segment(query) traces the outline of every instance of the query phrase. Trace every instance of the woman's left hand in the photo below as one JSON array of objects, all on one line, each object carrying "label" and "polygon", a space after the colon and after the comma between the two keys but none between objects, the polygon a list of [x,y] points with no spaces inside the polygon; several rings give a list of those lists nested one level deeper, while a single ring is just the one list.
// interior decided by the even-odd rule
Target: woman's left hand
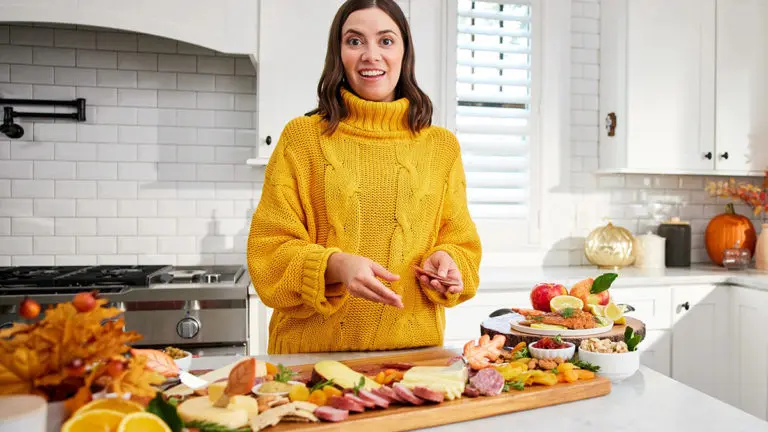
[{"label": "woman's left hand", "polygon": [[463,292],[463,285],[462,276],[457,265],[450,255],[444,251],[437,251],[428,257],[424,264],[423,269],[444,278],[457,281],[459,285],[446,286],[436,279],[432,279],[425,275],[419,276],[419,280],[424,284],[431,288],[436,290],[442,294],[459,293]]}]

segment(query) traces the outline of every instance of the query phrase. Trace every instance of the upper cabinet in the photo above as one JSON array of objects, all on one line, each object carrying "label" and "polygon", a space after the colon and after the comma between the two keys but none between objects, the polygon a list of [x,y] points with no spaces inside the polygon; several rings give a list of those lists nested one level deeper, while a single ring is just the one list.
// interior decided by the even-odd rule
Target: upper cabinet
[{"label": "upper cabinet", "polygon": [[40,22],[96,26],[145,33],[182,41],[226,53],[239,54],[254,54],[258,49],[258,31],[259,2],[255,0],[225,0],[216,4],[201,0],[61,0],[0,0],[0,21],[11,22]]},{"label": "upper cabinet", "polygon": [[768,165],[768,134],[761,116],[768,111],[768,77],[765,73],[768,44],[763,28],[768,24],[768,7],[762,0],[648,0],[641,2],[626,0],[606,0],[601,3],[601,47],[600,116],[602,120],[599,143],[600,171],[607,172],[731,175],[761,174]]},{"label": "upper cabinet", "polygon": [[258,158],[248,162],[255,165],[263,165],[269,158],[286,124],[293,118],[303,115],[317,106],[317,87],[324,65],[329,30],[334,16],[343,0],[261,0],[259,47],[257,59],[258,95],[258,131],[259,137]]}]

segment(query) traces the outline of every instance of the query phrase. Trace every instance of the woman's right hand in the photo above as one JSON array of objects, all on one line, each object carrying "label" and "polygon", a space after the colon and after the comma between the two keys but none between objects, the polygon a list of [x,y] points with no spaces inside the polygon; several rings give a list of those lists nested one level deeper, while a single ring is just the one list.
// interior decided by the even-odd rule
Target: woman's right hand
[{"label": "woman's right hand", "polygon": [[399,280],[399,276],[392,273],[379,264],[367,258],[357,255],[340,252],[336,252],[329,256],[325,276],[327,284],[343,282],[350,295],[393,306],[399,308],[403,308],[402,298],[377,279],[378,277],[390,282]]}]

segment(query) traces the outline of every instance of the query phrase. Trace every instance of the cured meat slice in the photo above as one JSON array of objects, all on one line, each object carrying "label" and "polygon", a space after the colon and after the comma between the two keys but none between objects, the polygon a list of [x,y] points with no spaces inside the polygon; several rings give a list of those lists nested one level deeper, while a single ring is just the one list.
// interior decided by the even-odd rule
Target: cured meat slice
[{"label": "cured meat slice", "polygon": [[463,394],[464,395],[468,397],[473,398],[480,396],[480,392],[474,387],[470,385],[466,385]]},{"label": "cured meat slice", "polygon": [[377,394],[381,394],[383,396],[390,398],[394,402],[406,404],[407,403],[405,399],[401,398],[393,389],[392,387],[386,386],[382,386],[376,390]]},{"label": "cured meat slice", "polygon": [[412,363],[394,362],[392,363],[384,363],[380,366],[384,369],[388,369],[407,370],[413,367]]},{"label": "cured meat slice", "polygon": [[396,401],[396,400],[383,393],[377,389],[372,389],[371,391],[373,394],[382,398],[391,404],[392,403]]},{"label": "cured meat slice", "polygon": [[342,410],[357,412],[364,412],[365,406],[349,398],[340,396],[332,396],[329,400],[330,405],[335,408]]},{"label": "cured meat slice", "polygon": [[386,399],[371,392],[366,390],[359,390],[359,397],[364,400],[374,403],[377,406],[385,409],[389,407],[390,402]]},{"label": "cured meat slice", "polygon": [[418,397],[425,400],[430,402],[439,403],[443,402],[445,395],[441,392],[432,390],[426,387],[420,387],[418,386],[413,388],[413,394]]},{"label": "cured meat slice", "polygon": [[366,400],[354,395],[353,393],[347,393],[342,397],[348,398],[356,402],[366,408],[375,408],[376,404],[373,402]]},{"label": "cured meat slice", "polygon": [[338,422],[343,421],[347,419],[349,415],[349,411],[335,408],[330,406],[321,406],[314,410],[314,415],[319,419],[324,421],[333,422]]},{"label": "cured meat slice", "polygon": [[478,390],[482,395],[491,396],[500,394],[503,388],[505,381],[503,375],[493,368],[486,368],[477,372],[470,380],[470,384]]},{"label": "cured meat slice", "polygon": [[409,389],[402,385],[398,383],[393,386],[393,389],[399,397],[403,399],[408,403],[415,405],[421,405],[425,402],[418,397]]}]

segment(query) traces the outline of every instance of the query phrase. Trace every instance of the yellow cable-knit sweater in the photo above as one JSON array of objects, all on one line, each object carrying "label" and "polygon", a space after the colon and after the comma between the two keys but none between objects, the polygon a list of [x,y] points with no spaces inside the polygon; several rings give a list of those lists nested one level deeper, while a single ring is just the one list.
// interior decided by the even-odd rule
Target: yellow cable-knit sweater
[{"label": "yellow cable-knit sweater", "polygon": [[[265,305],[274,309],[269,328],[268,353],[273,354],[312,352],[381,350],[442,345],[445,325],[444,308],[454,306],[473,297],[479,284],[480,240],[467,208],[465,177],[458,143],[454,135],[445,129],[433,126],[412,135],[407,126],[408,99],[401,99],[391,102],[370,102],[342,89],[342,96],[349,112],[332,136],[322,134],[325,123],[318,115],[295,118],[286,125],[267,166],[261,199],[252,219],[247,249],[247,260],[252,283]],[[398,281],[384,284],[403,297],[404,310],[351,296],[342,284],[325,284],[324,277],[329,256],[339,251],[366,256],[401,277]],[[421,265],[436,250],[446,251],[457,264],[463,276],[463,293],[443,295],[421,284],[413,273],[412,265]]]}]

